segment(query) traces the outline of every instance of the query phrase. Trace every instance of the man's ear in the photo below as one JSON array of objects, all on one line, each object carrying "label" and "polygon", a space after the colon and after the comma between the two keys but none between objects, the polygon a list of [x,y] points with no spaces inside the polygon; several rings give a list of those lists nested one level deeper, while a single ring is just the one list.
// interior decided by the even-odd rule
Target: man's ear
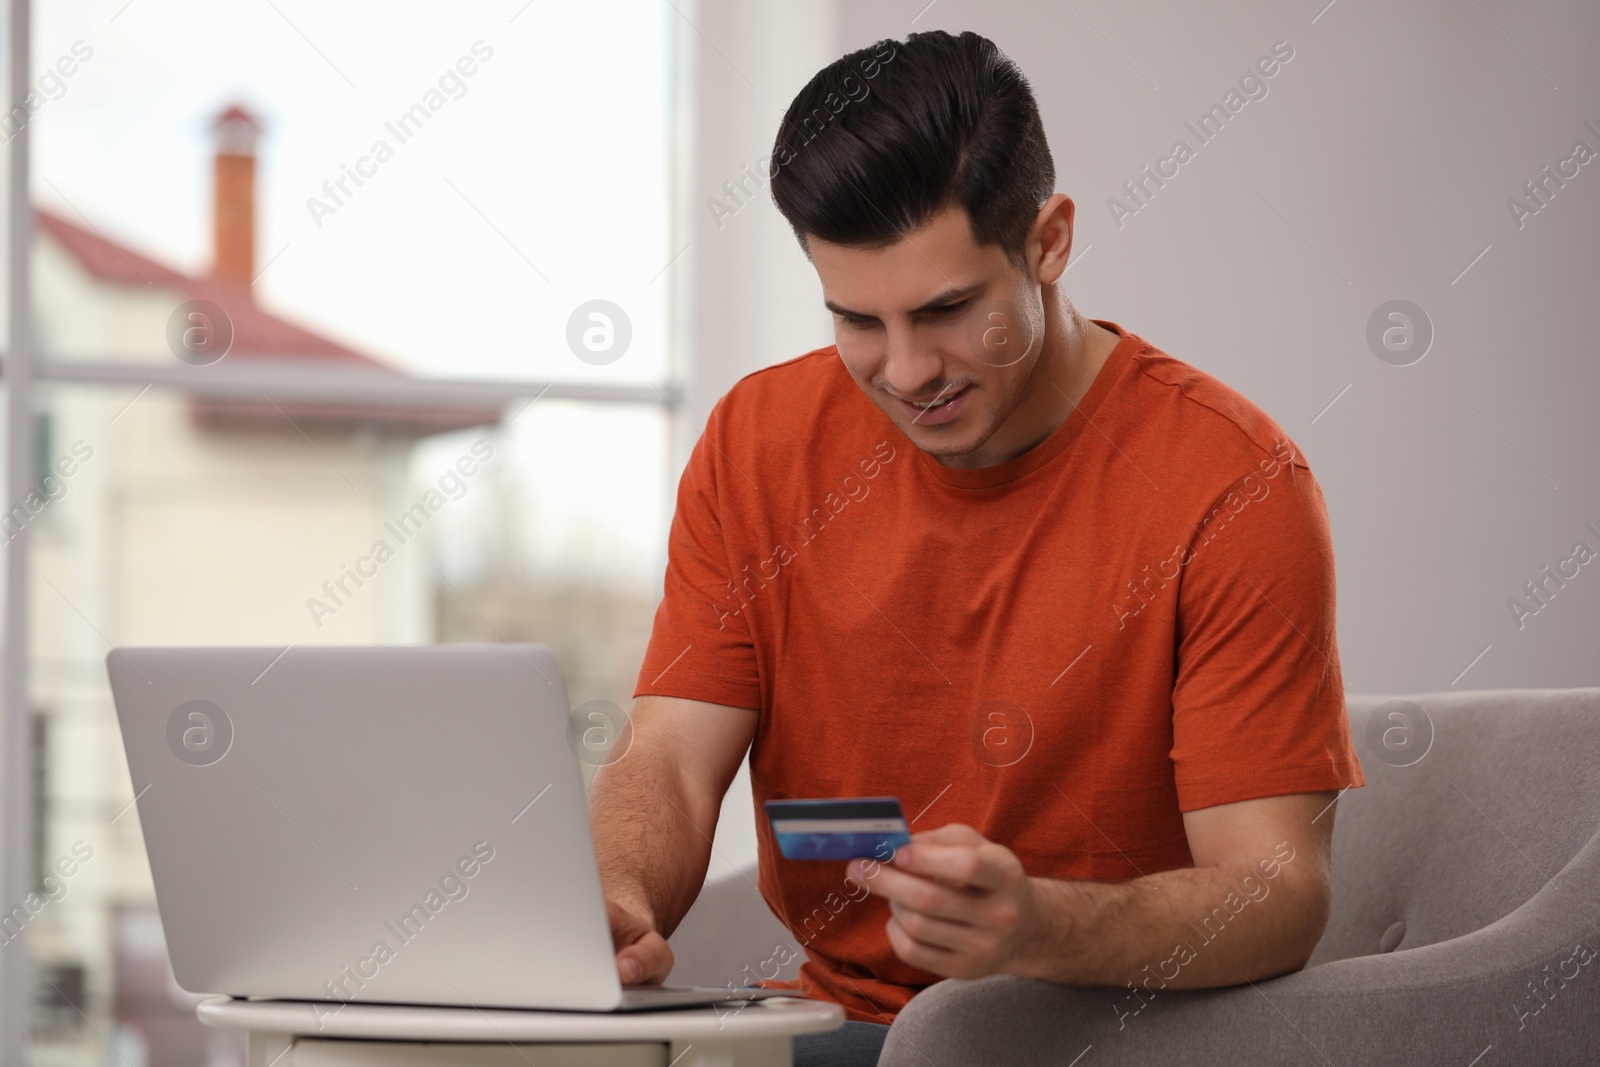
[{"label": "man's ear", "polygon": [[1026,248],[1032,277],[1039,284],[1052,284],[1061,276],[1069,262],[1074,233],[1075,204],[1065,193],[1057,193],[1048,198],[1037,214],[1028,234]]}]

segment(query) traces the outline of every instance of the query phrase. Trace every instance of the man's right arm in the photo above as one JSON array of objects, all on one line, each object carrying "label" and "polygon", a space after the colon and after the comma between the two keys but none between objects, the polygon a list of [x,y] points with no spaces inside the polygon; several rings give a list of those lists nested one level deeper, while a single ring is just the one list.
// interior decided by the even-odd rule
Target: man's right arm
[{"label": "man's right arm", "polygon": [[757,711],[673,697],[643,696],[636,698],[631,718],[632,742],[622,758],[597,770],[589,794],[590,822],[622,980],[626,984],[664,981],[672,966],[672,954],[665,941],[688,911],[704,882],[722,800],[753,739],[758,717]]}]

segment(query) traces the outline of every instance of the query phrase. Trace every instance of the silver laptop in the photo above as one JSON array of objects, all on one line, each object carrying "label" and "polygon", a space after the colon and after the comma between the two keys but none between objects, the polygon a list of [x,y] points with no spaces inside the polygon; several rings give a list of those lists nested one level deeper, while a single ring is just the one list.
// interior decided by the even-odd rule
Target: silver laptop
[{"label": "silver laptop", "polygon": [[347,1002],[603,1011],[641,1010],[749,999],[787,992],[731,987],[623,987],[616,971],[577,757],[569,744],[567,695],[557,659],[545,645],[504,644],[364,647],[117,648],[108,655],[107,665],[170,956],[179,985],[192,992],[307,1000],[330,1012]]}]

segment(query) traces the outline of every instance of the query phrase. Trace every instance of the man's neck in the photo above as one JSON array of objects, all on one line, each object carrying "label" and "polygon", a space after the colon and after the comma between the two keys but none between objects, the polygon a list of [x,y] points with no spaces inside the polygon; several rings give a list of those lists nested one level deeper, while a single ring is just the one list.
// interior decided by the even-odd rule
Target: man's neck
[{"label": "man's neck", "polygon": [[[1063,354],[1051,367],[1051,376],[1040,382],[1047,394],[1047,407],[1056,414],[1050,421],[1051,432],[1063,422],[1088,392],[1100,370],[1120,339],[1117,334],[1098,325],[1067,303],[1056,333],[1062,338]],[[1047,370],[1042,360],[1040,372]]]},{"label": "man's neck", "polygon": [[1083,315],[1063,296],[1052,293],[1046,304],[1045,346],[1031,377],[1028,394],[1012,416],[1018,425],[1031,427],[1031,432],[1017,446],[1012,458],[1038,445],[1062,425],[1090,389],[1096,377],[1119,340],[1117,334],[1098,325]]}]

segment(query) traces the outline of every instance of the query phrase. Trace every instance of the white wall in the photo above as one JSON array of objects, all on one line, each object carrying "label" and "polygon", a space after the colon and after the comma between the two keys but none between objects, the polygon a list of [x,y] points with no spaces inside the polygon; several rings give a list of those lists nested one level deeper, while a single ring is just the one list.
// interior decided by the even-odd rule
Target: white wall
[{"label": "white wall", "polygon": [[[686,411],[699,427],[716,399],[742,375],[832,341],[830,319],[822,305],[820,284],[787,225],[771,202],[765,170],[779,122],[791,99],[817,70],[838,56],[832,4],[796,1],[754,4],[731,0],[705,0],[694,15],[703,37],[681,21],[676,29],[695,50],[692,90],[696,95],[694,164],[683,173],[677,199],[692,247],[681,282],[688,287],[685,326],[690,331],[685,360],[691,381]],[[753,195],[730,199],[722,184],[742,179]],[[715,215],[707,203],[715,199],[738,209],[731,215]]]}]

